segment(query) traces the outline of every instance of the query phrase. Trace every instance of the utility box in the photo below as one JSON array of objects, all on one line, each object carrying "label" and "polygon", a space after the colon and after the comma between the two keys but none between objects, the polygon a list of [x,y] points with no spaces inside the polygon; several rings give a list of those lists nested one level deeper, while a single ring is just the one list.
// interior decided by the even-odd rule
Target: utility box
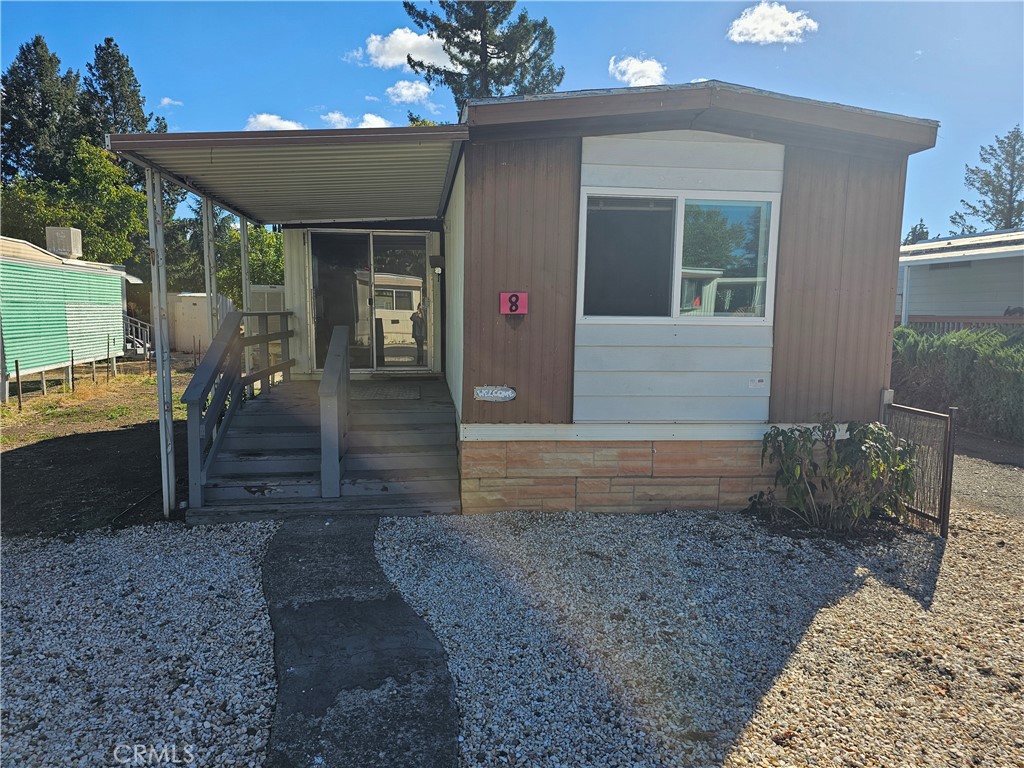
[{"label": "utility box", "polygon": [[47,250],[62,257],[78,259],[83,257],[82,234],[80,229],[68,227],[46,227],[46,236]]}]

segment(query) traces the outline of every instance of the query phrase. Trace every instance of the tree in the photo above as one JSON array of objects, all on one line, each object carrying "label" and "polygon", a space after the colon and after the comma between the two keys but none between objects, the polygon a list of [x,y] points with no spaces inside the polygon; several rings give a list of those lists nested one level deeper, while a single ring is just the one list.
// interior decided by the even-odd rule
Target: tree
[{"label": "tree", "polygon": [[407,111],[407,117],[408,125],[412,127],[430,127],[439,125],[436,121],[432,121],[410,111]]},{"label": "tree", "polygon": [[102,45],[95,46],[94,61],[88,64],[81,100],[83,115],[89,135],[95,144],[102,145],[105,133],[148,133],[152,115],[147,115],[144,110],[145,100],[142,96],[139,83],[127,57],[122,52],[112,37],[106,37]]},{"label": "tree", "polygon": [[683,265],[722,270],[729,276],[741,268],[745,259],[744,247],[748,239],[748,228],[738,223],[731,223],[721,211],[715,208],[692,207],[687,206],[684,218]]},{"label": "tree", "polygon": [[[82,230],[84,260],[131,265],[139,252],[138,246],[147,231],[144,194],[126,184],[126,171],[115,163],[109,153],[80,138],[75,145],[75,152],[68,164],[70,178],[67,182],[46,180],[38,177],[18,176],[2,186],[3,217],[0,223],[4,235],[26,240],[42,247],[46,245],[45,230],[46,226],[72,226]],[[141,269],[135,264],[133,274]]]},{"label": "tree", "polygon": [[930,239],[930,234],[927,226],[924,222],[922,217],[917,224],[913,225],[906,235],[902,242],[903,246],[913,245],[918,242]]},{"label": "tree", "polygon": [[977,204],[961,199],[962,209],[951,216],[950,221],[959,233],[972,233],[978,231],[970,219],[980,219],[989,228],[997,230],[1014,229],[1024,226],[1024,135],[1019,124],[1004,136],[996,136],[995,144],[980,147],[979,155],[982,165],[973,167],[965,166],[965,186],[976,191],[981,196]]},{"label": "tree", "polygon": [[60,58],[50,51],[42,35],[37,35],[29,42],[21,45],[17,55],[0,79],[0,110],[3,114],[2,125],[2,178],[9,181],[19,174],[51,181],[65,181],[69,180],[68,165],[75,152],[75,141],[84,131],[78,103],[79,74],[69,68],[62,75]]},{"label": "tree", "polygon": [[431,85],[443,85],[451,89],[459,113],[470,99],[493,97],[509,94],[534,94],[552,92],[562,81],[565,69],[552,64],[555,35],[546,18],[532,21],[524,10],[513,21],[509,21],[516,2],[462,2],[454,0],[438,0],[443,15],[419,8],[414,3],[404,0],[403,6],[416,25],[441,42],[451,65],[443,66],[407,57],[408,65]]},{"label": "tree", "polygon": [[[249,275],[251,285],[282,285],[284,280],[283,238],[280,232],[270,230],[263,226],[254,225],[249,227]],[[242,298],[240,229],[231,225],[226,234],[226,241],[218,251],[218,268],[217,272],[218,292],[228,296],[238,308],[242,308]]]}]

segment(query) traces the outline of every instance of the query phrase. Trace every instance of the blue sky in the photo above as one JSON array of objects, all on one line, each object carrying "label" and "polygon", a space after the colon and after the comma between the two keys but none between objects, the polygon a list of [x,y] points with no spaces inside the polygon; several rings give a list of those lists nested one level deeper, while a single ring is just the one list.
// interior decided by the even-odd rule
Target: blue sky
[{"label": "blue sky", "polygon": [[[978,149],[1024,120],[1024,3],[951,3],[813,2],[757,3],[752,1],[700,3],[521,2],[532,17],[546,16],[556,31],[556,62],[567,70],[561,90],[714,79],[800,96],[941,121],[937,148],[910,157],[903,231],[923,217],[934,235],[949,232],[948,218],[970,192],[963,188],[963,165],[978,163]],[[132,62],[150,109],[167,117],[172,131],[218,131],[298,126],[310,128],[403,124],[409,109],[438,121],[456,120],[450,93],[430,90],[401,64],[408,49],[427,56],[432,49],[397,2],[94,3],[2,2],[0,6],[0,62],[6,70],[21,44],[41,33],[65,66],[83,70],[104,37],[112,35]]]}]

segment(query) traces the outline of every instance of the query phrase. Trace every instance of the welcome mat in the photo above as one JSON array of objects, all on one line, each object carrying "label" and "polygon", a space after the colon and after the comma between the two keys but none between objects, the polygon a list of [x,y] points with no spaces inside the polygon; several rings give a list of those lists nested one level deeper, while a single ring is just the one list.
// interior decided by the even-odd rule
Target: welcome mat
[{"label": "welcome mat", "polygon": [[406,383],[353,382],[351,390],[351,400],[413,400],[420,399],[421,395],[419,385]]}]

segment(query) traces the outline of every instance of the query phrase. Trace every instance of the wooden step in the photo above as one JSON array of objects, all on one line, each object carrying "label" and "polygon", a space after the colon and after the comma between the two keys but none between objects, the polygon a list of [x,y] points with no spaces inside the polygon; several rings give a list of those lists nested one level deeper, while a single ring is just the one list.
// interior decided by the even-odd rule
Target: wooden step
[{"label": "wooden step", "polygon": [[235,416],[233,425],[241,429],[273,429],[277,428],[298,429],[311,429],[320,430],[319,413],[312,414],[304,411],[295,413],[267,412],[242,412]]},{"label": "wooden step", "polygon": [[459,479],[459,474],[457,465],[454,460],[448,465],[428,467],[395,468],[391,469],[375,470],[363,468],[353,470],[346,458],[346,465],[347,469],[342,479],[343,481],[352,480],[375,482],[424,480],[438,480]]},{"label": "wooden step", "polygon": [[351,411],[349,417],[349,424],[352,429],[356,429],[366,426],[398,425],[414,426],[429,424],[436,424],[455,425],[455,413],[453,409],[411,412],[407,411],[384,410],[364,411]]},{"label": "wooden step", "polygon": [[364,471],[384,471],[414,469],[441,468],[448,470],[458,467],[454,448],[448,454],[434,451],[411,453],[390,452],[386,453],[349,453],[344,457],[346,473],[360,473]]},{"label": "wooden step", "polygon": [[320,469],[320,451],[315,449],[279,449],[270,451],[246,451],[232,450],[220,452],[210,472],[210,477],[230,475],[252,475],[267,476],[279,474],[317,473]]},{"label": "wooden step", "polygon": [[396,496],[407,497],[444,497],[459,498],[459,483],[457,479],[425,479],[398,481],[386,481],[343,478],[341,485],[341,496],[346,497],[392,497]]},{"label": "wooden step", "polygon": [[456,441],[456,432],[453,426],[437,425],[433,427],[391,429],[383,427],[366,430],[352,430],[346,436],[345,441],[346,449],[355,452],[359,452],[364,449],[391,447],[425,448],[427,447],[454,446]]},{"label": "wooden step", "polygon": [[254,452],[291,449],[319,449],[320,443],[320,437],[319,430],[276,430],[270,431],[263,429],[241,429],[232,424],[222,443],[222,450],[229,451],[245,451]]},{"label": "wooden step", "polygon": [[204,485],[204,499],[209,503],[224,501],[236,503],[246,501],[256,503],[286,499],[302,500],[321,497],[319,475],[297,474],[294,475],[278,475],[269,477],[227,476],[212,478]]}]

